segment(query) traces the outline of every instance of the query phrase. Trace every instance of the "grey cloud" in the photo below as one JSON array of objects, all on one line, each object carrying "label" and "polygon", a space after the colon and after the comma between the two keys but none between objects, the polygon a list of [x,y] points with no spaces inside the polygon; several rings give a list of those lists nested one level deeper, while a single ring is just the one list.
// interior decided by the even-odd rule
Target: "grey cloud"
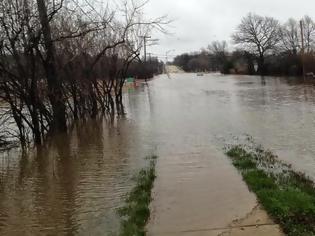
[{"label": "grey cloud", "polygon": [[315,0],[301,0],[297,1],[287,0],[263,0],[259,1],[253,0],[151,0],[146,7],[146,15],[150,17],[155,17],[167,14],[174,21],[169,29],[172,35],[163,35],[157,32],[154,37],[160,38],[160,45],[147,49],[151,52],[158,54],[162,54],[169,50],[175,49],[177,54],[185,52],[195,51],[207,46],[212,40],[230,40],[230,36],[234,31],[243,16],[250,12],[274,17],[283,22],[291,17],[298,19],[307,14],[314,18]]}]

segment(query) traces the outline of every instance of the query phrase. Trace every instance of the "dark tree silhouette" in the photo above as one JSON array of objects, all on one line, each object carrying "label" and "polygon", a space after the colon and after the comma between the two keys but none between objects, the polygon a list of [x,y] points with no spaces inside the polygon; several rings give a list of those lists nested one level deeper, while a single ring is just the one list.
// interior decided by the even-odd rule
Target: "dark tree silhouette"
[{"label": "dark tree silhouette", "polygon": [[275,49],[279,41],[280,37],[279,31],[280,27],[279,23],[276,19],[269,17],[264,17],[251,13],[242,19],[241,23],[238,27],[236,33],[232,36],[234,43],[240,46],[244,49],[252,52],[256,54],[258,59],[259,71],[261,75],[265,73],[264,63],[265,65],[265,56],[270,52]]}]

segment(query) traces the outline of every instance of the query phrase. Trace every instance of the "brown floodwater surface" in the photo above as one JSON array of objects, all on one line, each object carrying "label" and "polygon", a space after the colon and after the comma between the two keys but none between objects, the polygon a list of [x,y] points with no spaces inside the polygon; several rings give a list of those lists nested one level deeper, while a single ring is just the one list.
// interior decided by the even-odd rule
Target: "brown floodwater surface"
[{"label": "brown floodwater surface", "polygon": [[[172,74],[170,79],[163,75],[136,89],[129,89],[124,98],[126,117],[110,122],[105,119],[92,121],[77,125],[69,135],[55,137],[41,150],[22,156],[17,149],[0,154],[0,235],[110,235],[118,231],[119,221],[115,209],[123,204],[123,198],[133,185],[131,178],[135,172],[146,164],[145,157],[152,154],[160,156],[157,167],[158,173],[170,177],[158,180],[159,190],[171,195],[181,191],[180,187],[192,187],[191,194],[198,190],[203,197],[199,203],[193,202],[195,209],[211,207],[217,204],[236,213],[230,219],[244,216],[255,202],[255,197],[242,195],[246,189],[245,185],[239,186],[235,179],[240,177],[221,152],[226,143],[237,142],[236,138],[247,134],[253,136],[255,140],[278,154],[280,158],[315,179],[315,87],[299,83],[297,78],[288,78],[237,76],[227,76],[212,74],[198,77],[194,74]],[[197,228],[200,221],[208,217],[203,211],[186,212],[195,216],[192,229]],[[211,192],[210,184],[223,186],[226,181],[231,181],[230,193],[217,188]],[[216,179],[215,172],[210,171],[217,165],[217,171],[229,173],[229,179]],[[182,201],[164,196],[168,203],[160,208],[167,210],[167,206]],[[209,206],[202,207],[207,204],[206,197],[211,193],[218,195]],[[218,215],[215,219],[220,224],[220,212],[208,212],[209,216]],[[236,191],[240,204],[236,206],[232,200]],[[156,199],[158,203],[164,204],[163,199]],[[182,202],[188,201],[191,196],[187,196]],[[173,218],[175,224],[180,222]],[[224,193],[230,197],[224,198]],[[203,191],[200,185],[205,186]]]}]

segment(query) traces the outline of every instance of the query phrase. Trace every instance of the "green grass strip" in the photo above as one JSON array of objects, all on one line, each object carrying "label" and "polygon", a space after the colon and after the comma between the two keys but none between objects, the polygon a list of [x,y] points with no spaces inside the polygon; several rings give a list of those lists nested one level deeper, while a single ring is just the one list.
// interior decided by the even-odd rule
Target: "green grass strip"
[{"label": "green grass strip", "polygon": [[153,187],[154,181],[156,177],[155,170],[157,156],[153,156],[149,158],[150,162],[148,167],[141,170],[139,172],[135,177],[136,185],[131,191],[128,195],[125,201],[125,206],[121,207],[118,211],[119,215],[122,217],[120,234],[118,235],[125,236],[141,236],[146,235],[145,227],[149,219],[150,215],[150,211],[149,206],[152,199],[151,195],[151,191]]},{"label": "green grass strip", "polygon": [[259,146],[254,148],[243,145],[230,146],[226,149],[226,153],[231,159],[234,165],[241,173],[244,180],[252,191],[256,194],[259,201],[276,223],[280,225],[285,233],[290,236],[310,236],[315,235],[315,190],[314,183],[303,174],[293,171],[291,167],[278,160],[277,156]]}]

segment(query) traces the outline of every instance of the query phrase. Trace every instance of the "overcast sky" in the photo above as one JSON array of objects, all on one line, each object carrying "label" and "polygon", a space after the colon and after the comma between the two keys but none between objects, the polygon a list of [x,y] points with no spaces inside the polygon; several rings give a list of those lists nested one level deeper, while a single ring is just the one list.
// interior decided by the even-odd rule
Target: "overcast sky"
[{"label": "overcast sky", "polygon": [[262,15],[271,16],[276,18],[282,22],[291,17],[298,19],[307,14],[315,19],[315,0],[223,0],[150,0],[145,9],[147,17],[156,17],[167,14],[169,18],[174,20],[168,30],[173,35],[154,35],[154,37],[160,39],[160,45],[148,48],[148,52],[165,55],[165,52],[169,50],[176,50],[171,54],[179,54],[185,52],[190,52],[197,51],[206,46],[213,40],[225,40],[230,42],[232,33],[240,22],[241,18],[251,12]]}]

